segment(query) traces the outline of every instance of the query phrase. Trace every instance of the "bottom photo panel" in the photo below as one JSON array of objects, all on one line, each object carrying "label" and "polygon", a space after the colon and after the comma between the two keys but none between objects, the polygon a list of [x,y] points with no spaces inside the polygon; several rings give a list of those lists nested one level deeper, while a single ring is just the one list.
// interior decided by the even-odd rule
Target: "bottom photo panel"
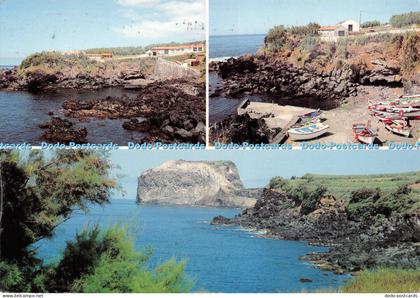
[{"label": "bottom photo panel", "polygon": [[287,151],[128,151],[31,150],[31,151],[0,151],[0,292],[58,293],[286,293],[420,293],[420,160],[417,152],[363,151]]}]

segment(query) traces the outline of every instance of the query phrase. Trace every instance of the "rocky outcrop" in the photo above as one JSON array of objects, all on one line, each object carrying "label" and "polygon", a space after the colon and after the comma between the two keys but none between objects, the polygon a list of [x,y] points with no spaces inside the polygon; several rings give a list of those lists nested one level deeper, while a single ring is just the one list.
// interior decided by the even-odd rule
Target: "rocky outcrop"
[{"label": "rocky outcrop", "polygon": [[[68,100],[63,103],[64,112],[66,116],[82,120],[87,118],[112,119],[123,118],[121,119],[129,119],[123,123],[123,129],[132,130],[149,133],[148,138],[140,141],[153,142],[160,141],[164,143],[205,143],[205,85],[202,83],[196,83],[184,80],[169,80],[164,82],[155,82],[139,90],[136,98],[121,97],[117,98],[94,99],[88,101]],[[139,117],[146,118],[146,120],[140,122]]]},{"label": "rocky outcrop", "polygon": [[50,143],[55,143],[68,144],[72,142],[79,144],[87,143],[87,128],[75,128],[73,123],[66,119],[62,119],[59,117],[54,117],[49,121],[38,126],[41,128],[48,130],[40,137],[44,140]]},{"label": "rocky outcrop", "polygon": [[165,80],[169,79],[192,78],[196,79],[200,77],[200,73],[192,68],[186,67],[175,62],[168,61],[159,57],[156,62],[154,76],[158,78],[164,78]]},{"label": "rocky outcrop", "polygon": [[301,203],[292,199],[285,193],[270,189],[265,189],[253,208],[246,208],[242,213],[231,219],[220,216],[213,218],[212,225],[240,225],[244,227],[260,229],[267,231],[267,237],[278,239],[301,240],[308,241],[312,244],[331,247],[328,253],[316,253],[303,256],[302,259],[313,261],[321,269],[332,270],[338,273],[352,272],[368,268],[384,266],[397,266],[407,268],[418,268],[420,264],[420,248],[418,244],[420,240],[420,213],[396,214],[382,220],[369,220],[362,222],[353,221],[348,218],[346,211],[346,203],[337,200],[331,196],[327,196],[320,199],[314,211],[307,214],[301,212]]},{"label": "rocky outcrop", "polygon": [[250,144],[271,143],[276,135],[282,130],[279,128],[269,128],[263,119],[253,119],[247,113],[242,115],[232,115],[221,121],[216,123],[210,127],[210,133],[212,140],[228,140],[233,143],[240,144],[247,141]]},{"label": "rocky outcrop", "polygon": [[220,76],[224,79],[223,84],[223,92],[225,96],[238,97],[249,94],[261,94],[273,96],[314,97],[320,100],[341,101],[347,97],[357,95],[357,87],[360,85],[378,85],[392,87],[403,87],[403,80],[400,67],[380,59],[370,61],[375,66],[370,70],[364,65],[343,65],[328,72],[320,71],[307,67],[297,67],[286,61],[279,61],[269,57],[263,56],[245,56],[237,59],[231,58],[224,62],[213,62],[212,69],[217,69]]},{"label": "rocky outcrop", "polygon": [[259,192],[255,190],[246,190],[243,186],[237,168],[234,163],[226,161],[216,161],[212,162],[206,161],[169,161],[157,167],[142,173],[138,180],[137,202],[141,203],[171,205],[207,206],[220,207],[248,207],[253,206],[256,200],[254,196]]},{"label": "rocky outcrop", "polygon": [[126,62],[120,61],[106,63],[98,62],[91,65],[94,71],[84,69],[79,60],[63,62],[60,68],[46,64],[39,68],[16,68],[9,70],[0,70],[0,89],[17,90],[27,90],[32,92],[36,92],[42,90],[51,90],[60,88],[83,89],[95,89],[120,86],[132,89],[141,89],[146,85],[155,81],[164,81],[172,79],[196,79],[200,77],[200,72],[180,64],[162,59],[146,58],[139,62],[135,60]]}]

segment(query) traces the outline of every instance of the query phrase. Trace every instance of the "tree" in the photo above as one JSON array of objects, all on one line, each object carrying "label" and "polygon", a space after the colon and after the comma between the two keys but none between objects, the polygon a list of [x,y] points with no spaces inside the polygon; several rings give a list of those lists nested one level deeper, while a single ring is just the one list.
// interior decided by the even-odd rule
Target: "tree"
[{"label": "tree", "polygon": [[44,238],[51,237],[55,229],[59,224],[68,219],[71,213],[76,209],[86,210],[88,205],[92,203],[102,204],[108,202],[112,190],[117,186],[115,180],[110,177],[111,164],[103,153],[71,150],[56,151],[48,155],[39,150],[32,150],[29,154],[23,155],[9,151],[2,151],[0,155],[2,207],[1,212],[0,259],[10,261],[22,265],[39,263],[35,256],[35,252],[31,245]]},{"label": "tree", "polygon": [[103,204],[109,202],[111,192],[119,186],[110,174],[113,167],[107,158],[106,153],[84,150],[66,150],[49,152],[34,150],[26,154],[19,154],[13,151],[0,151],[0,230],[4,231],[0,235],[0,291],[37,292],[188,292],[193,284],[184,274],[185,263],[171,260],[153,269],[149,269],[148,264],[152,251],[139,252],[135,250],[133,241],[129,238],[125,229],[117,227],[102,231],[97,226],[89,230],[84,230],[77,235],[75,241],[68,241],[60,260],[56,263],[46,264],[36,257],[36,251],[33,244],[42,239],[52,237],[57,226],[69,218],[76,209],[87,210],[90,204]]}]

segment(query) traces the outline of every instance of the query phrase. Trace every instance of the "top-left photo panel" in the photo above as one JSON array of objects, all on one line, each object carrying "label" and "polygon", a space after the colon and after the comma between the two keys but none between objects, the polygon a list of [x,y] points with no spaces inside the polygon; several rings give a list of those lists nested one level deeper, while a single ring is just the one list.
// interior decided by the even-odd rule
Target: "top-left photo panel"
[{"label": "top-left photo panel", "polygon": [[102,144],[112,143],[127,147],[127,143],[205,144],[206,118],[206,0],[87,0],[58,1],[54,0],[0,0],[0,143],[7,144],[27,143],[36,146],[46,143],[53,144],[89,143]]}]

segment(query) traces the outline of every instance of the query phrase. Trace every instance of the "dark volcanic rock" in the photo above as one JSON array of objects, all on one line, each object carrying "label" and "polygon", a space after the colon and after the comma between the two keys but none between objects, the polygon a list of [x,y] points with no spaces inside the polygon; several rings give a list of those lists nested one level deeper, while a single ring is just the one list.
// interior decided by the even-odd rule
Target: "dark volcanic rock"
[{"label": "dark volcanic rock", "polygon": [[[68,100],[63,103],[66,116],[83,120],[87,118],[131,119],[123,124],[124,129],[151,133],[141,141],[151,142],[160,141],[164,143],[205,143],[205,111],[206,107],[205,102],[205,85],[202,83],[194,83],[190,81],[182,80],[170,80],[163,82],[155,82],[148,85],[139,91],[136,98],[128,98],[128,97],[97,99],[83,102],[76,100]],[[141,122],[135,118],[142,117],[148,120]],[[191,90],[195,91],[186,93],[184,90]]]},{"label": "dark volcanic rock", "polygon": [[231,142],[238,144],[245,142],[252,144],[267,143],[271,143],[273,139],[282,129],[269,129],[263,119],[253,119],[247,114],[242,115],[232,115],[220,122],[214,124],[210,129],[210,134],[214,140],[228,140]]},{"label": "dark volcanic rock", "polygon": [[77,129],[73,127],[73,123],[71,121],[57,117],[53,117],[51,120],[38,126],[43,129],[48,129],[42,136],[42,138],[50,143],[56,143],[69,144],[70,142],[79,143],[77,144],[87,143],[87,129],[83,128]]},{"label": "dark volcanic rock", "polygon": [[220,74],[222,78],[227,78],[230,74],[235,73],[248,73],[253,72],[257,69],[257,65],[254,62],[254,58],[251,56],[243,56],[242,58],[236,59],[232,58],[228,59],[225,63],[220,64],[218,69]]},{"label": "dark volcanic rock", "polygon": [[266,230],[268,236],[277,239],[303,240],[308,241],[312,244],[331,247],[328,253],[313,253],[300,258],[312,261],[321,269],[330,270],[340,273],[358,271],[363,269],[384,266],[411,268],[418,268],[420,264],[420,248],[418,244],[420,239],[420,213],[404,214],[395,214],[381,220],[370,219],[364,222],[357,222],[348,219],[345,203],[337,200],[330,196],[322,197],[314,210],[306,215],[301,212],[301,203],[293,200],[285,193],[269,189],[265,189],[261,196],[257,201],[254,207],[245,209],[242,213],[231,219],[220,216],[213,219],[212,224],[217,225],[231,224]]}]

